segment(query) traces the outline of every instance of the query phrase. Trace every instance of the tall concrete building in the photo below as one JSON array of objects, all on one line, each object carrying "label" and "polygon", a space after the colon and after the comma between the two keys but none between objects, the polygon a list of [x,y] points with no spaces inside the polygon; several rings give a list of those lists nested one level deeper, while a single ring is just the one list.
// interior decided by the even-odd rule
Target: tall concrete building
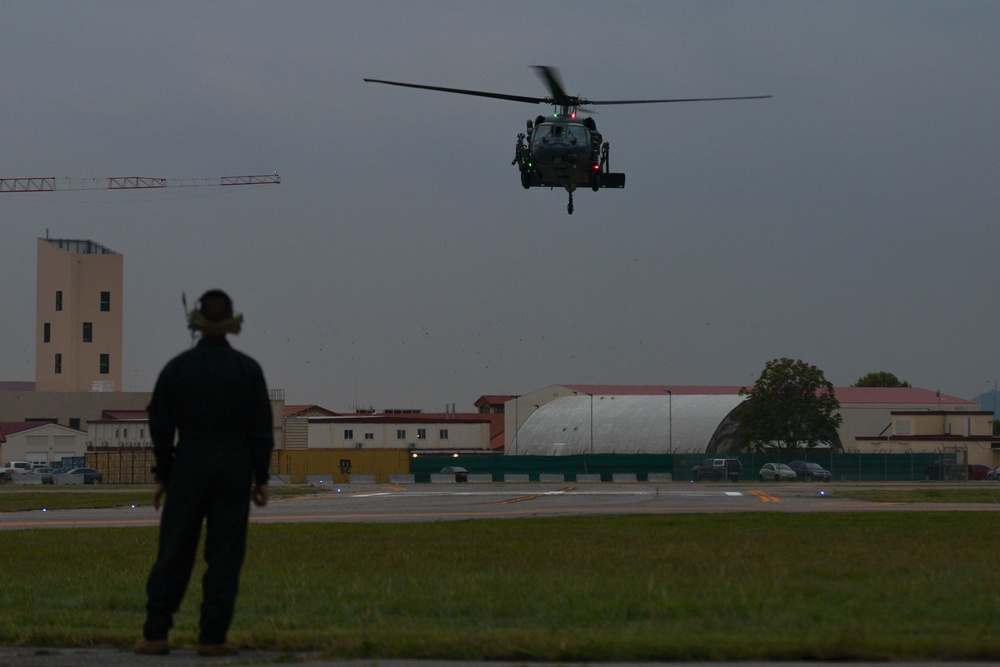
[{"label": "tall concrete building", "polygon": [[37,239],[36,373],[35,390],[41,392],[121,392],[123,332],[123,255],[90,240]]}]

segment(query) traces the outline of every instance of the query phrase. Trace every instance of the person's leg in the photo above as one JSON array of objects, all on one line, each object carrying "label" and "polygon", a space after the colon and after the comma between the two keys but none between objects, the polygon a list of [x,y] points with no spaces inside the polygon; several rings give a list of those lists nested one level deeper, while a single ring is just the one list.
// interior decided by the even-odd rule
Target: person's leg
[{"label": "person's leg", "polygon": [[147,580],[147,614],[142,636],[147,640],[165,640],[173,624],[173,616],[179,607],[185,593],[192,570],[200,536],[203,513],[203,504],[196,488],[183,488],[182,480],[177,480],[172,486],[173,492],[168,491],[160,526],[158,554]]},{"label": "person's leg", "polygon": [[206,514],[207,518],[205,552],[207,568],[203,578],[203,598],[201,608],[200,633],[199,643],[203,645],[217,645],[225,643],[234,612],[235,600],[238,591],[240,572],[245,556],[248,519],[252,478],[252,471],[246,470],[227,470],[216,477]]}]

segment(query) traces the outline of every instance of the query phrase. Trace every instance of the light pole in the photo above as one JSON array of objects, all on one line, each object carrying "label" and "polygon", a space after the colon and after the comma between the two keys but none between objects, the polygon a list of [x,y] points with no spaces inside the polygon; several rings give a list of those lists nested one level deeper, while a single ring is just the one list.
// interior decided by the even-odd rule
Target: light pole
[{"label": "light pole", "polygon": [[993,429],[994,434],[996,434],[997,408],[997,379],[985,381],[988,383],[992,382],[993,386],[992,401],[991,400],[992,405],[993,419],[991,422]]},{"label": "light pole", "polygon": [[517,439],[519,428],[518,420],[519,404],[519,396],[515,400],[515,431],[513,439],[514,450],[514,454],[517,455]]},{"label": "light pole", "polygon": [[673,454],[672,437],[672,391],[668,389],[663,390],[668,394],[668,432],[669,434],[668,451],[669,454]]}]

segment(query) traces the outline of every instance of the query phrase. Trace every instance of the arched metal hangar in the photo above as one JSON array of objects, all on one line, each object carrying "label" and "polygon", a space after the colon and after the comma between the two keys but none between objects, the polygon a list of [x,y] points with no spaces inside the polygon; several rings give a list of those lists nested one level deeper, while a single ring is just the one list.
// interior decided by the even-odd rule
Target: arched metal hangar
[{"label": "arched metal hangar", "polygon": [[735,394],[636,395],[597,395],[578,393],[557,398],[536,407],[524,421],[504,453],[511,455],[650,454],[721,453],[738,451],[733,411],[745,398]]}]

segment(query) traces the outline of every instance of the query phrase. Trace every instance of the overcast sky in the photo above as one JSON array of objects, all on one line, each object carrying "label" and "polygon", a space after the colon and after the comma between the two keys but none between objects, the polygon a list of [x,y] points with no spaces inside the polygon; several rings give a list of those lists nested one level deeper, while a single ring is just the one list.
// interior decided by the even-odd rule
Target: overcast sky
[{"label": "overcast sky", "polygon": [[[889,370],[914,385],[968,398],[987,391],[998,376],[1000,218],[1000,1],[527,2],[6,2],[0,24],[0,177],[137,175],[177,178],[280,172],[282,185],[251,188],[180,188],[148,193],[0,194],[2,332],[0,379],[34,379],[36,237],[86,238],[125,255],[124,390],[149,391],[162,364],[189,345],[180,301],[217,286],[229,291],[247,322],[233,344],[261,361],[271,387],[284,389],[289,403],[315,403],[338,411],[360,406],[468,411],[481,394],[521,394],[556,383],[750,385],[770,359],[787,356],[817,365],[835,385],[848,385],[870,371]],[[537,96],[548,93],[529,65],[558,66],[568,92],[596,99],[773,95],[771,100],[606,107],[594,118],[611,147],[611,168],[628,174],[625,190],[578,191],[574,215],[566,215],[566,192],[521,188],[513,159],[516,134],[548,107],[363,83],[365,77]]]}]

